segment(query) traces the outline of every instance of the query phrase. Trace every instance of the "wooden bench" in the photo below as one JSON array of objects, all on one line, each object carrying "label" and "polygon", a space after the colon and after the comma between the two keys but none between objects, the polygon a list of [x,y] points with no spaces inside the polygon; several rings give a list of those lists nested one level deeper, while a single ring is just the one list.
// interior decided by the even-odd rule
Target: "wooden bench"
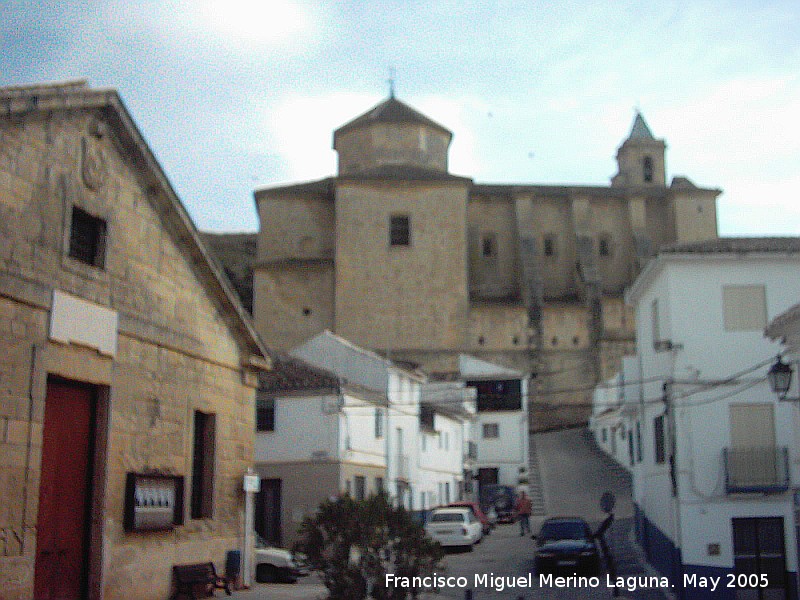
[{"label": "wooden bench", "polygon": [[214,589],[224,589],[227,595],[232,595],[230,584],[227,578],[218,576],[212,562],[205,563],[174,565],[173,571],[176,582],[176,591],[172,598],[176,598],[182,594],[188,595],[193,599],[198,598],[197,593],[198,588],[202,590],[203,597],[214,594]]}]

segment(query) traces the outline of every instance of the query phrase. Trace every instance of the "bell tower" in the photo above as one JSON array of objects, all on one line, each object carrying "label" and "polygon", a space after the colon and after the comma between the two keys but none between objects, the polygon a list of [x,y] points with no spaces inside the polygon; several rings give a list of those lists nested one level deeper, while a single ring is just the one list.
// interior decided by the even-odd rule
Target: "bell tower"
[{"label": "bell tower", "polygon": [[618,172],[612,179],[612,186],[629,186],[664,187],[666,183],[665,154],[666,145],[663,140],[654,138],[641,113],[637,111],[630,134],[617,151]]}]

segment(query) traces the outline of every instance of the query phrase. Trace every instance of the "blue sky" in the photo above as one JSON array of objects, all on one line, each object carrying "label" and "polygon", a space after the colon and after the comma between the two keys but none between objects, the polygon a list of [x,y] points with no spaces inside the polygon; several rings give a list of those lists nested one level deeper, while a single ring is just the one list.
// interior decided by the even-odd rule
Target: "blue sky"
[{"label": "blue sky", "polygon": [[721,235],[800,235],[800,6],[797,1],[587,2],[340,1],[256,0],[25,2],[2,0],[0,86],[86,77],[94,87],[116,87],[198,227],[228,232],[257,229],[252,192],[254,188],[333,175],[336,164],[331,146],[333,130],[387,97],[389,70],[394,69],[398,97],[454,131],[449,170],[482,183],[568,183],[605,185],[616,171],[615,151],[629,131],[638,105],[655,136],[666,140],[668,177],[686,175],[698,185],[724,189],[718,201]]}]

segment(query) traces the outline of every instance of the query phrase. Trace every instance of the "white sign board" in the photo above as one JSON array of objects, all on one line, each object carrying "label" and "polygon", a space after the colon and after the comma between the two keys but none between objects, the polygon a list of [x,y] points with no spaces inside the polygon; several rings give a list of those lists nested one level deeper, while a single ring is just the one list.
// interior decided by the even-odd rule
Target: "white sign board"
[{"label": "white sign board", "polygon": [[245,492],[252,492],[256,493],[260,491],[260,479],[258,475],[251,475],[249,474],[244,476],[243,483],[243,488]]}]

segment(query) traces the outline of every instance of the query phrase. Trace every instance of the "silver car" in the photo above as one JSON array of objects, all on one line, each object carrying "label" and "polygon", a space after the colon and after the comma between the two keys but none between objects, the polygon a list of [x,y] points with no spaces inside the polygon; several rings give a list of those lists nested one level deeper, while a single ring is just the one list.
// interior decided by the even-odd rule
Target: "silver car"
[{"label": "silver car", "polygon": [[455,507],[444,507],[435,509],[431,512],[425,525],[427,535],[445,547],[466,547],[470,549],[482,539],[482,525],[469,508]]}]

